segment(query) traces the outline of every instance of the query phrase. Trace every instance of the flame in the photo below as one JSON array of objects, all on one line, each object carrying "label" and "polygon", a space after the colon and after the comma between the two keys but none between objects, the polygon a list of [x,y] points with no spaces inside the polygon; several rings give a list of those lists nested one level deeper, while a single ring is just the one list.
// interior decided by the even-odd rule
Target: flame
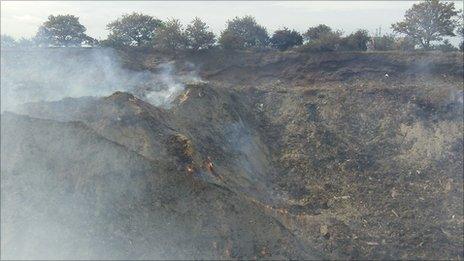
[{"label": "flame", "polygon": [[206,160],[204,162],[205,168],[209,170],[211,172],[215,171],[214,170],[214,166],[210,157],[208,156]]},{"label": "flame", "polygon": [[189,164],[186,168],[188,174],[193,174],[194,170],[192,166],[190,165]]}]

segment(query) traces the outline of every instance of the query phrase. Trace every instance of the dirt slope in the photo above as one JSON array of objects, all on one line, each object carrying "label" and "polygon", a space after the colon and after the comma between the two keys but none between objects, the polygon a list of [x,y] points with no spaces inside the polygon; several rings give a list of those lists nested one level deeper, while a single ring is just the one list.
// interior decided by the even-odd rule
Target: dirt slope
[{"label": "dirt slope", "polygon": [[203,182],[175,169],[175,165],[168,161],[159,162],[150,160],[100,136],[81,123],[74,122],[64,123],[30,118],[7,113],[2,115],[2,134],[10,138],[2,142],[2,258],[16,258],[53,259],[72,258],[97,259],[101,258],[134,259],[238,258],[245,259],[260,257],[287,258],[314,258],[320,256],[301,245],[290,232],[274,219],[264,214],[263,210],[250,200],[225,188]]}]

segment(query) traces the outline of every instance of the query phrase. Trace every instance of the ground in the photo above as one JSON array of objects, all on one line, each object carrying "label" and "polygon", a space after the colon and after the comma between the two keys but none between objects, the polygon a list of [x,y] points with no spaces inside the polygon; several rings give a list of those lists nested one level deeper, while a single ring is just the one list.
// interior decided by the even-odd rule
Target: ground
[{"label": "ground", "polygon": [[[74,233],[62,242],[80,242],[77,246],[90,251],[82,257],[99,258],[174,258],[253,259],[257,258],[290,259],[463,259],[463,80],[462,53],[321,53],[258,51],[162,54],[148,50],[119,50],[125,68],[158,72],[162,63],[173,61],[179,75],[196,72],[203,81],[188,83],[169,108],[156,107],[127,92],[118,92],[105,98],[67,99],[61,101],[29,103],[16,112],[27,116],[2,113],[2,137],[15,137],[2,144],[2,239],[3,257],[15,256],[14,247],[30,250],[24,257],[34,256],[40,245],[32,240],[17,244],[30,231],[21,224],[43,224],[20,217],[37,212],[36,206],[24,200],[32,196],[43,203],[63,198],[87,206],[74,209],[89,219],[89,224],[59,223],[68,230],[81,225],[90,231],[96,226],[102,228],[93,237],[104,238],[110,242],[93,246],[92,236]],[[84,253],[59,243],[64,257]],[[30,179],[33,170],[43,170],[43,178]],[[27,210],[17,207],[18,197],[26,202]],[[58,230],[43,242],[64,236]],[[42,191],[50,185],[62,187],[59,191]],[[23,182],[30,183],[31,191],[22,193]],[[47,209],[52,212],[63,207],[51,204]],[[52,252],[39,254],[46,258],[54,257]],[[65,213],[58,212],[56,219],[68,217]],[[122,251],[112,252],[116,246]]]}]

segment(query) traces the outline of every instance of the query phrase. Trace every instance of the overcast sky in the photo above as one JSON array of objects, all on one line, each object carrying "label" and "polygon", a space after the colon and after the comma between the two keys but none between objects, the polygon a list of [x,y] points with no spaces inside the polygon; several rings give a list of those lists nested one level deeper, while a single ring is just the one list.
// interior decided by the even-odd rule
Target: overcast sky
[{"label": "overcast sky", "polygon": [[[381,27],[384,33],[391,32],[390,25],[394,22],[401,20],[405,12],[415,2],[411,1],[331,1],[327,2],[319,1],[234,1],[190,1],[186,2],[178,1],[75,1],[1,1],[1,33],[10,35],[16,38],[33,36],[40,24],[44,22],[50,14],[72,14],[80,17],[80,21],[86,28],[89,35],[98,39],[105,39],[108,33],[105,28],[108,23],[124,14],[136,11],[151,15],[161,19],[177,18],[185,24],[197,16],[207,23],[214,32],[218,33],[224,29],[227,20],[236,16],[251,15],[255,16],[258,22],[266,27],[271,32],[284,26],[303,32],[309,27],[322,23],[349,33],[359,28],[364,28],[374,33],[376,28]],[[458,9],[462,9],[463,4],[460,0],[454,3]]]}]

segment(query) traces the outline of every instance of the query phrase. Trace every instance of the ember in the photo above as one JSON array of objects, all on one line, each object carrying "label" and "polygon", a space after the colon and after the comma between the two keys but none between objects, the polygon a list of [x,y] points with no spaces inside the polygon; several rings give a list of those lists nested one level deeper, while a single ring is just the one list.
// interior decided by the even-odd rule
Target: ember
[{"label": "ember", "polygon": [[216,175],[215,171],[214,170],[214,166],[212,161],[210,157],[208,155],[207,159],[205,159],[203,163],[204,167],[205,168],[212,173]]},{"label": "ember", "polygon": [[189,174],[190,175],[194,173],[194,169],[192,165],[190,163],[189,166],[188,164],[186,168],[187,174]]}]

